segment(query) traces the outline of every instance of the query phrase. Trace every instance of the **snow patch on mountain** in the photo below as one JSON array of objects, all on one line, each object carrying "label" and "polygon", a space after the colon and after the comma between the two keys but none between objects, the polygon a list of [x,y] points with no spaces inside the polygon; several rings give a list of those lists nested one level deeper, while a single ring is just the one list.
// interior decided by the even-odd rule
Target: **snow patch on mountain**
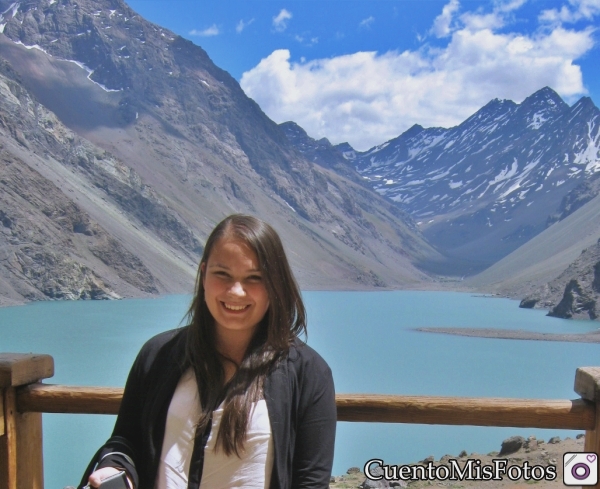
[{"label": "snow patch on mountain", "polygon": [[535,114],[534,114],[528,126],[528,128],[534,129],[536,130],[538,129],[548,120],[543,112],[539,112]]},{"label": "snow patch on mountain", "polygon": [[95,81],[91,78],[94,72],[95,71],[88,67],[84,64],[78,61],[74,60],[59,58],[52,55],[45,50],[37,44],[33,45],[26,45],[20,41],[12,41],[16,44],[20,45],[29,50],[34,49],[38,50],[50,57],[58,60],[67,62],[72,63],[76,65],[88,73],[87,79],[100,88],[106,92],[121,92],[123,89],[111,89],[100,83]]},{"label": "snow patch on mountain", "polygon": [[495,185],[503,181],[510,179],[517,174],[518,167],[518,163],[516,158],[515,158],[509,170],[508,166],[502,170],[493,180],[488,183],[489,186]]}]

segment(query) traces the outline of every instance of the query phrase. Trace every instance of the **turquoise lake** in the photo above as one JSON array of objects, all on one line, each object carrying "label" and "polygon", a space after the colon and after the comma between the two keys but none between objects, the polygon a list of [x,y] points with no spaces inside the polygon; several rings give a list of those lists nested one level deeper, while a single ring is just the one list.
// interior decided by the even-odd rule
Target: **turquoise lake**
[{"label": "turquoise lake", "polygon": [[[584,332],[597,329],[600,325],[591,321],[569,321],[546,317],[544,311],[519,309],[516,301],[460,293],[393,291],[389,292],[304,292],[309,318],[308,343],[321,353],[333,369],[337,393],[377,393],[388,394],[572,399],[577,397],[573,390],[575,371],[580,366],[600,365],[600,344],[484,339],[418,332],[414,328],[427,326],[520,329],[547,332]],[[47,302],[0,309],[0,351],[46,353],[55,358],[55,376],[46,383],[79,385],[122,386],[134,357],[144,341],[159,332],[179,326],[188,304],[190,296],[168,296],[162,298],[93,302]],[[461,451],[485,453],[499,449],[503,439],[516,434],[537,436],[546,440],[552,436],[574,436],[576,431],[434,426],[367,423],[339,423],[333,474],[340,475],[353,466],[362,467],[369,458],[380,458],[390,463],[414,462],[429,456],[456,455]],[[109,437],[114,421],[114,416],[44,414],[45,488],[53,489],[76,484],[95,450]]]}]

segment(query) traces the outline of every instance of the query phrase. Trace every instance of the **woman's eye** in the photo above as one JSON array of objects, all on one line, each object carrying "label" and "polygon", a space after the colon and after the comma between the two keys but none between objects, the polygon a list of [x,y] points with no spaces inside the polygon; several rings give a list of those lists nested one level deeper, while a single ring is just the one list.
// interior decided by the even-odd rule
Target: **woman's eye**
[{"label": "woman's eye", "polygon": [[261,282],[262,280],[262,276],[255,275],[253,276],[248,277],[248,281],[255,282]]}]

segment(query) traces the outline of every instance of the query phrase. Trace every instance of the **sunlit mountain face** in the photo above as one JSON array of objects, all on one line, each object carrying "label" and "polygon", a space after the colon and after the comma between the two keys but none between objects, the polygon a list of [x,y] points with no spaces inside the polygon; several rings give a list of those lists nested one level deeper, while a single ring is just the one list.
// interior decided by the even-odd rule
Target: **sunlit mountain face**
[{"label": "sunlit mountain face", "polygon": [[278,125],[270,120],[229,74],[215,65],[201,47],[139,16],[121,0],[32,0],[16,3],[0,0],[0,148],[5,165],[0,167],[0,239],[0,299],[99,298],[191,291],[204,241],[215,224],[229,214],[240,212],[256,215],[273,224],[281,234],[302,287],[357,288],[413,286],[431,279],[415,265],[441,255],[426,241],[410,217],[398,205],[375,192],[342,157],[339,161],[349,171],[344,175],[314,163],[294,148]]}]

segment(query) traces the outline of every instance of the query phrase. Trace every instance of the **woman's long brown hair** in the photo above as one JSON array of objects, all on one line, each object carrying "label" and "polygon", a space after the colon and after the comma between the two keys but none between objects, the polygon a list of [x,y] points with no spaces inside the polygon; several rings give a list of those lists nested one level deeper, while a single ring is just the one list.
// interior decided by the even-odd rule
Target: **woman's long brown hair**
[{"label": "woman's long brown hair", "polygon": [[[280,237],[270,225],[252,216],[236,214],[226,218],[217,225],[207,240],[198,271],[194,298],[187,315],[190,325],[186,348],[186,363],[192,367],[195,373],[201,400],[201,413],[196,433],[200,437],[212,419],[212,412],[223,402],[223,411],[216,446],[222,448],[227,455],[239,455],[244,446],[251,406],[261,398],[264,380],[277,361],[285,355],[294,339],[306,333],[306,314],[299,288],[291,271]],[[216,243],[223,238],[238,239],[246,243],[256,254],[269,299],[269,307],[254,336],[242,361],[232,379],[226,383],[222,364],[223,358],[216,349],[214,320],[205,302],[203,280],[201,268],[206,263]]]}]

